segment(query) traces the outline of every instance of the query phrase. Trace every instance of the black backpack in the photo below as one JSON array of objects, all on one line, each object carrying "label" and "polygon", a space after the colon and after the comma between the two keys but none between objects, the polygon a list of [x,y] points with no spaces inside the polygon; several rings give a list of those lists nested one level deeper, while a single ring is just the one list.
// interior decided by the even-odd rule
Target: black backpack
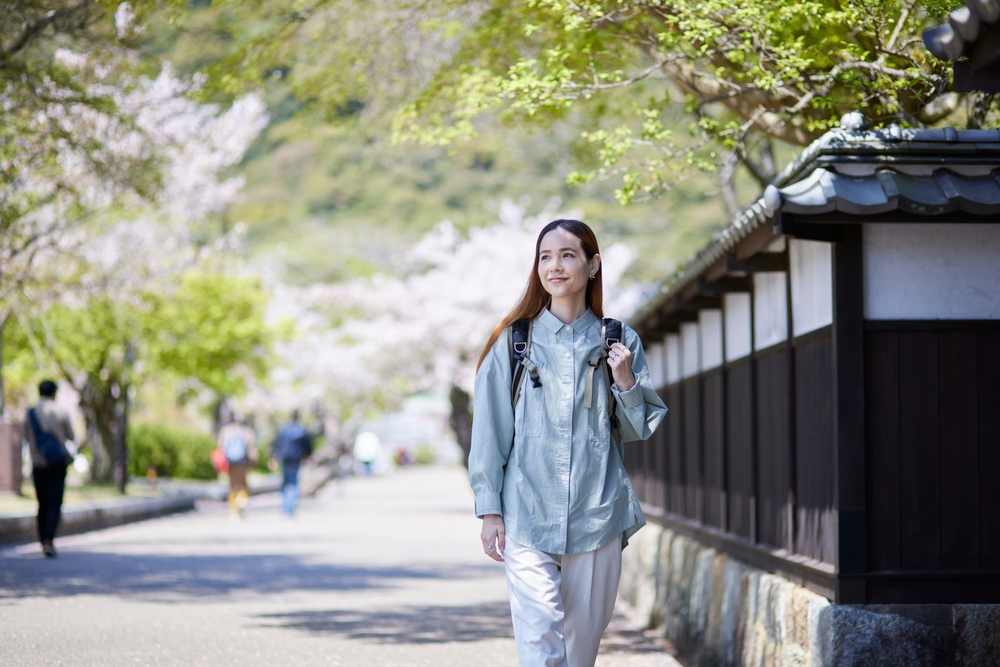
[{"label": "black backpack", "polygon": [[68,452],[56,436],[46,431],[42,430],[36,416],[34,408],[30,408],[28,412],[30,423],[33,430],[35,445],[50,466],[68,462],[71,457]]},{"label": "black backpack", "polygon": [[[512,378],[511,391],[511,404],[513,410],[519,396],[526,370],[530,376],[533,388],[538,388],[542,386],[536,367],[531,361],[529,356],[531,340],[532,321],[527,319],[514,321],[508,328],[508,344]],[[591,368],[587,379],[585,404],[588,410],[592,404],[593,373],[598,365],[603,369],[608,396],[609,422],[611,426],[613,439],[620,445],[618,430],[619,423],[616,414],[616,403],[611,387],[611,371],[607,362],[608,352],[612,344],[623,341],[622,323],[618,320],[605,317],[602,321],[602,343],[600,356],[590,362]]]}]

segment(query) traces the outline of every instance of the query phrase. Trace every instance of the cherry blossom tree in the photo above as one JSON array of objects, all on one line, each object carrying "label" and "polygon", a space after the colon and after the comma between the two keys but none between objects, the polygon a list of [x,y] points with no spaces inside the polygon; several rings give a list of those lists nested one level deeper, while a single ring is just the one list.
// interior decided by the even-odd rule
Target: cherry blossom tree
[{"label": "cherry blossom tree", "polygon": [[[228,321],[254,311],[258,300],[251,275],[232,255],[241,229],[220,237],[207,228],[208,221],[236,197],[243,179],[222,177],[223,170],[239,161],[248,146],[268,121],[264,106],[258,96],[243,97],[227,109],[195,103],[188,95],[199,83],[179,80],[167,66],[155,79],[141,79],[117,101],[136,121],[127,131],[105,137],[109,150],[122,158],[147,151],[157,156],[160,182],[152,197],[105,192],[103,181],[82,171],[78,176],[94,194],[86,203],[86,224],[65,228],[32,256],[31,281],[5,300],[35,349],[78,393],[87,425],[87,441],[94,453],[93,477],[106,480],[114,472],[120,485],[124,486],[127,448],[125,443],[129,392],[140,379],[144,368],[178,372],[218,391],[230,391],[242,382],[228,381],[245,370],[262,373],[253,348],[267,337],[260,326],[233,328]],[[100,121],[85,108],[66,120],[68,127]],[[227,339],[228,351],[211,348],[220,335]],[[230,310],[215,318],[205,317],[226,304]],[[228,280],[228,289],[216,289],[219,280]],[[203,298],[194,310],[183,306]],[[177,355],[177,349],[186,349],[193,354]]]},{"label": "cherry blossom tree", "polygon": [[[405,261],[407,271],[403,277],[379,276],[336,285],[288,291],[278,299],[282,316],[296,319],[300,336],[277,347],[281,361],[271,376],[269,390],[253,391],[247,402],[255,409],[289,409],[297,402],[324,402],[336,406],[339,419],[348,426],[356,425],[374,413],[397,407],[405,396],[430,389],[449,395],[452,406],[451,425],[466,453],[469,445],[471,393],[478,356],[493,327],[510,309],[525,289],[539,229],[554,218],[578,215],[571,212],[559,215],[557,201],[536,216],[525,216],[525,209],[506,200],[500,207],[498,223],[462,234],[450,222],[442,222],[409,251]],[[608,313],[624,318],[628,313],[616,309],[616,301],[633,293],[616,287],[635,252],[619,243],[604,250]]]}]

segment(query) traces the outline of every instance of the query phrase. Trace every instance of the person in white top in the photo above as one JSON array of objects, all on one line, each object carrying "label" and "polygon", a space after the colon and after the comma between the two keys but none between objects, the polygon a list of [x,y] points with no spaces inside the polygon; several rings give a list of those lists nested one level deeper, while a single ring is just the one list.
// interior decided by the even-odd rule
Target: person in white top
[{"label": "person in white top", "polygon": [[54,537],[61,518],[61,506],[63,502],[67,466],[72,460],[69,448],[73,446],[74,434],[68,413],[54,401],[58,387],[52,380],[43,380],[39,386],[39,403],[27,411],[25,432],[32,463],[34,485],[39,506],[37,520],[39,541],[46,557],[53,558],[57,555],[54,545]]}]

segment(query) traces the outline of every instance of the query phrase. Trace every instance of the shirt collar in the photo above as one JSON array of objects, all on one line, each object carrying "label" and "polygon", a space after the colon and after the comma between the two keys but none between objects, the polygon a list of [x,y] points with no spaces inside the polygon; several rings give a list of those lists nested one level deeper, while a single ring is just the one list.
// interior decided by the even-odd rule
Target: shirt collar
[{"label": "shirt collar", "polygon": [[588,308],[586,312],[574,322],[569,325],[563,323],[546,308],[542,312],[536,320],[543,325],[553,333],[557,333],[564,326],[570,326],[578,333],[585,333],[597,320],[596,315]]}]

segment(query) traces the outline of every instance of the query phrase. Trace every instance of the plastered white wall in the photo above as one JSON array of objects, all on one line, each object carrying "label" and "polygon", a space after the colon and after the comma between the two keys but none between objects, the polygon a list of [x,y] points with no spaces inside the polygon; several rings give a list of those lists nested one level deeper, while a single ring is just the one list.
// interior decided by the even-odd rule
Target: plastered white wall
[{"label": "plastered white wall", "polygon": [[833,323],[832,280],[832,244],[824,242],[791,239],[789,243],[793,330],[795,337],[829,325]]},{"label": "plastered white wall", "polygon": [[730,293],[723,296],[723,309],[725,321],[725,353],[726,361],[731,361],[745,357],[752,353],[751,306],[751,296],[747,293]]},{"label": "plastered white wall", "polygon": [[953,224],[923,223],[907,224],[871,223],[863,226],[864,314],[867,319],[898,320],[1000,319],[1000,224]]},{"label": "plastered white wall", "polygon": [[663,343],[654,343],[645,351],[651,380],[656,389],[664,384],[664,365],[663,361],[664,349]]},{"label": "plastered white wall", "polygon": [[665,338],[665,355],[667,384],[673,384],[678,382],[681,378],[680,336],[678,334],[668,334]]},{"label": "plastered white wall", "polygon": [[786,273],[781,272],[754,273],[753,323],[754,327],[754,346],[756,350],[764,349],[787,339],[787,314]]},{"label": "plastered white wall", "polygon": [[722,311],[718,309],[704,309],[699,312],[700,354],[700,367],[703,372],[723,365],[723,324]]},{"label": "plastered white wall", "polygon": [[700,371],[700,343],[699,328],[697,323],[682,323],[681,328],[681,374],[683,378],[691,377]]}]

